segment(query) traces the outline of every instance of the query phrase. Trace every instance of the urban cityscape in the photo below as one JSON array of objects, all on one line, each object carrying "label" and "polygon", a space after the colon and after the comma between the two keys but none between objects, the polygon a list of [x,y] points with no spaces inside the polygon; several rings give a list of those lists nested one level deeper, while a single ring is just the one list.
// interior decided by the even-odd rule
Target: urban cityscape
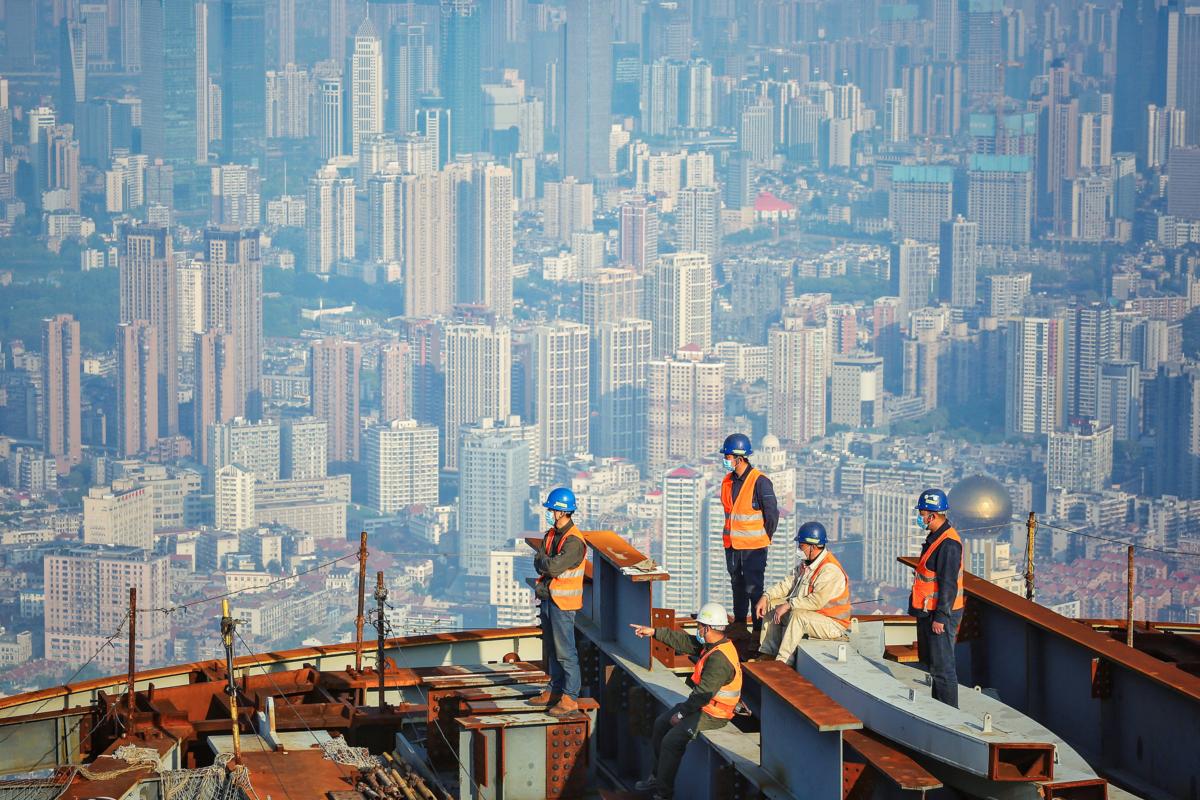
[{"label": "urban cityscape", "polygon": [[369,574],[384,573],[390,636],[536,625],[533,553],[524,540],[544,535],[542,500],[556,486],[574,491],[580,530],[613,530],[671,574],[655,585],[654,605],[693,615],[705,602],[731,603],[722,537],[722,441],[736,431],[752,439],[751,463],[773,482],[780,512],[765,575],[769,586],[792,572],[799,524],[817,519],[852,583],[855,615],[903,613],[924,531],[912,505],[927,487],[946,489],[970,573],[1020,594],[1034,571],[1037,602],[1073,619],[1125,619],[1127,573],[1136,579],[1135,619],[1200,623],[1200,3],[1177,0],[535,0],[4,0],[0,27],[0,697],[124,671],[130,588],[137,589],[137,668],[222,657],[219,599],[227,599],[241,636],[258,651],[354,640],[361,533],[366,532]]}]

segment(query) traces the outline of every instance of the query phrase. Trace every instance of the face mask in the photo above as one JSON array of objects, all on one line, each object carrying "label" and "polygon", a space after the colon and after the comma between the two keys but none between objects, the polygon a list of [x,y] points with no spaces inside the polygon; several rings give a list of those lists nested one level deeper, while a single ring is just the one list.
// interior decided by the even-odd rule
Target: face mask
[{"label": "face mask", "polygon": [[702,634],[697,628],[697,632],[694,635],[698,643],[703,647],[706,643],[703,632]]},{"label": "face mask", "polygon": [[723,463],[727,473],[732,473],[735,468],[734,461],[726,459]]},{"label": "face mask", "polygon": [[553,511],[547,510],[545,513],[545,519],[547,526],[551,527],[551,528],[555,527],[555,520]]}]

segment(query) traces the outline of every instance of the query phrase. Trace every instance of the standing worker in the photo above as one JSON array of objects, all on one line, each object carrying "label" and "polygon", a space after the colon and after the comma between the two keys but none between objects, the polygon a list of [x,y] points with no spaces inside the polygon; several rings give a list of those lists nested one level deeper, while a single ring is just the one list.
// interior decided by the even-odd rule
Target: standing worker
[{"label": "standing worker", "polygon": [[850,581],[842,565],[827,548],[827,533],[821,522],[811,521],[801,525],[795,538],[801,558],[793,573],[768,589],[758,601],[755,608],[755,619],[765,619],[765,625],[760,652],[784,662],[790,662],[801,639],[841,639],[851,625]]},{"label": "standing worker", "polygon": [[[735,432],[725,439],[721,450],[727,473],[722,483],[721,498],[725,516],[723,538],[727,568],[731,581],[735,631],[743,631],[747,615],[763,592],[768,549],[777,526],[779,516],[777,502],[771,480],[751,465],[749,457],[753,452],[749,436]],[[763,621],[755,616],[752,623],[754,640],[757,644]]]},{"label": "standing worker", "polygon": [[958,688],[955,654],[956,638],[964,607],[962,554],[962,540],[945,515],[949,508],[947,494],[939,489],[926,489],[919,497],[916,509],[928,533],[915,571],[909,612],[917,618],[918,659],[927,667],[932,679],[932,697],[954,707],[958,707]]},{"label": "standing worker", "polygon": [[697,630],[694,635],[664,627],[655,628],[630,624],[638,638],[653,637],[679,653],[698,657],[692,674],[685,683],[693,690],[687,699],[664,712],[655,721],[652,734],[653,774],[634,786],[639,791],[652,791],[655,800],[670,800],[674,794],[675,779],[687,745],[701,732],[723,727],[734,715],[740,699],[742,675],[738,652],[725,634],[728,619],[724,607],[715,603],[706,603],[697,614]]},{"label": "standing worker", "polygon": [[548,714],[561,716],[577,710],[581,679],[574,629],[575,612],[582,608],[586,550],[586,540],[574,525],[572,515],[576,508],[576,497],[570,488],[558,487],[550,492],[544,504],[549,529],[535,552],[534,565],[539,575],[534,592],[540,601],[540,619],[542,631],[542,644],[550,680],[547,689],[529,700],[531,705],[550,705]]}]

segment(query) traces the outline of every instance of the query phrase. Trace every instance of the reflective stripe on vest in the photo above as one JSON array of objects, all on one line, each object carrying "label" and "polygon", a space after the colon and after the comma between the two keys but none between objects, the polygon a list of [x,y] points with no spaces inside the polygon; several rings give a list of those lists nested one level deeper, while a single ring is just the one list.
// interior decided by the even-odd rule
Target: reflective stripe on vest
[{"label": "reflective stripe on vest", "polygon": [[832,619],[844,628],[849,628],[852,608],[849,601],[850,593],[849,579],[844,569],[838,560],[827,550],[822,561],[813,572],[809,584],[809,594],[813,593],[817,576],[827,565],[832,563],[842,574],[845,584],[844,590],[836,597],[831,599],[821,608],[816,612]]},{"label": "reflective stripe on vest", "polygon": [[722,652],[734,669],[734,677],[714,694],[712,699],[701,709],[702,713],[720,719],[732,719],[741,694],[742,672],[736,649],[730,641],[725,640],[705,652],[696,663],[691,678],[692,687],[699,685],[706,659],[716,650]]},{"label": "reflective stripe on vest", "polygon": [[[568,538],[573,537],[578,538],[584,545],[584,555],[579,564],[563,572],[557,577],[548,579],[548,587],[552,599],[557,607],[565,611],[580,610],[584,604],[582,600],[586,555],[586,541],[572,523],[558,540],[558,549],[552,552],[555,529],[550,529],[544,538],[543,547],[548,556],[555,556],[560,553]],[[540,576],[539,581],[546,582],[546,576]]]},{"label": "reflective stripe on vest", "polygon": [[[962,541],[954,528],[948,526],[922,555],[915,569],[911,600],[912,607],[917,610],[929,612],[937,609],[939,588],[936,573],[926,567],[928,560],[946,539],[951,539],[959,543],[961,549]],[[963,590],[963,566],[961,558],[956,582],[958,590],[952,610],[964,609],[965,601]]]},{"label": "reflective stripe on vest", "polygon": [[732,474],[727,474],[722,482],[721,499],[725,515],[723,542],[724,547],[740,550],[766,548],[771,544],[766,532],[761,511],[753,508],[754,487],[761,474],[757,469],[750,468],[744,479],[741,489],[735,502],[732,496]]}]

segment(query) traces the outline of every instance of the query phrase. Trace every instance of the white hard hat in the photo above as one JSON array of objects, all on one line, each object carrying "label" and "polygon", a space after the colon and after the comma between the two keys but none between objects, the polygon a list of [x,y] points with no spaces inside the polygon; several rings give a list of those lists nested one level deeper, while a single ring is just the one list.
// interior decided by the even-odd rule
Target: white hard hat
[{"label": "white hard hat", "polygon": [[728,617],[725,608],[720,604],[713,602],[703,604],[696,617],[698,623],[724,629],[728,624]]}]

